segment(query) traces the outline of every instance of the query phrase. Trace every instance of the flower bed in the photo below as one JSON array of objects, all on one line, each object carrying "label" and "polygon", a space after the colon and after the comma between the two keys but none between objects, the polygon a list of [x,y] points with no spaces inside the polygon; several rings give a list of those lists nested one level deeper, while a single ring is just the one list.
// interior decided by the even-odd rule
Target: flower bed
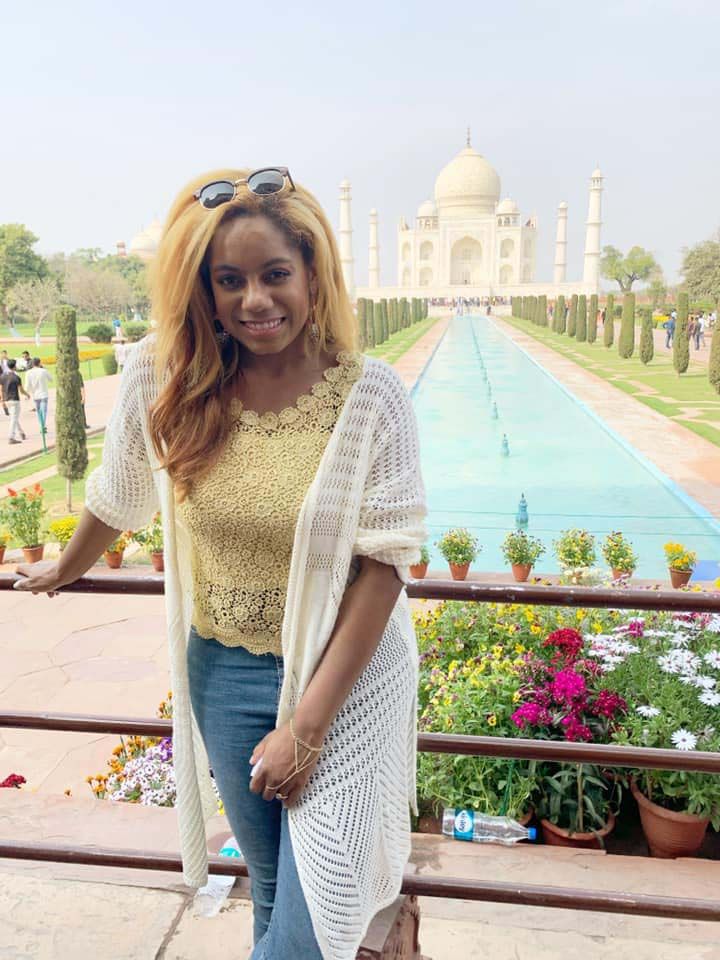
[{"label": "flower bed", "polygon": [[[446,601],[431,611],[414,616],[420,651],[419,724],[421,731],[621,744],[682,749],[720,750],[720,616],[660,613],[641,616],[631,611],[574,609],[510,604],[473,604]],[[589,764],[558,764],[422,753],[418,764],[418,791],[421,813],[434,816],[445,806],[458,806],[517,817],[531,806],[570,832],[599,831],[618,809],[621,788],[629,783],[631,775],[649,798],[671,809],[703,815],[720,828],[720,785],[713,775],[666,771],[618,771],[615,777]]]}]

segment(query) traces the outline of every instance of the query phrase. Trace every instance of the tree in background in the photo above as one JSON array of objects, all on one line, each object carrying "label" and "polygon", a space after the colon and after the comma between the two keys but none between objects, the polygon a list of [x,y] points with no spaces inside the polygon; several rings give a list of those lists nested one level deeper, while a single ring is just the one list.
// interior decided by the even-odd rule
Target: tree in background
[{"label": "tree in background", "polygon": [[541,295],[539,299],[538,316],[539,314],[539,322],[542,327],[548,327],[547,308],[547,295]]},{"label": "tree in background", "polygon": [[554,313],[554,319],[555,329],[557,333],[561,334],[565,333],[566,325],[566,319],[565,315],[566,307],[564,295],[559,295],[556,301]]},{"label": "tree in background", "polygon": [[7,304],[12,311],[25,316],[35,324],[35,335],[39,338],[41,325],[61,303],[61,291],[58,279],[55,275],[49,275],[44,278],[21,281],[9,289],[7,296]]},{"label": "tree in background", "polygon": [[367,343],[367,347],[371,348],[376,345],[375,340],[374,307],[374,302],[370,299],[365,300],[366,321]]},{"label": "tree in background", "polygon": [[689,365],[689,337],[688,326],[689,296],[687,292],[680,292],[677,299],[677,320],[673,340],[673,365],[678,374],[686,373]]},{"label": "tree in background", "polygon": [[606,348],[612,347],[614,340],[614,295],[609,293],[606,300],[604,328],[603,333],[603,341]]},{"label": "tree in background", "polygon": [[577,312],[578,304],[578,295],[574,294],[571,299],[570,308],[567,324],[567,335],[570,337],[575,337],[576,333]]},{"label": "tree in background", "polygon": [[576,340],[579,342],[586,342],[587,338],[587,300],[586,295],[579,295],[578,300],[576,322]]},{"label": "tree in background", "polygon": [[681,270],[684,280],[684,286],[690,296],[694,299],[708,298],[714,300],[720,299],[720,230],[715,237],[683,250],[683,258]]},{"label": "tree in background", "polygon": [[646,280],[661,270],[652,253],[639,246],[633,246],[625,257],[622,252],[613,246],[604,246],[600,265],[603,276],[617,282],[622,293],[627,293],[631,291],[633,282]]},{"label": "tree in background", "polygon": [[667,287],[661,270],[659,268],[658,271],[648,279],[647,290],[646,292],[650,299],[651,313],[654,313],[657,308],[659,303],[663,302],[667,296]]},{"label": "tree in background", "polygon": [[597,338],[597,325],[598,303],[598,298],[597,294],[593,294],[590,298],[588,309],[587,326],[587,341],[590,343],[594,343]]},{"label": "tree in background", "polygon": [[635,294],[628,292],[623,298],[623,304],[620,333],[618,341],[618,352],[620,357],[626,359],[632,357],[634,351],[635,339]]},{"label": "tree in background", "polygon": [[81,399],[81,387],[76,329],[76,313],[72,308],[64,306],[57,309],[55,316],[57,326],[56,401],[56,442],[58,475],[66,478],[67,484],[66,504],[68,512],[72,512],[72,481],[83,478],[88,462],[88,457],[84,415]]},{"label": "tree in background", "polygon": [[97,269],[79,260],[69,260],[66,264],[64,283],[65,295],[68,302],[76,308],[99,318],[110,317],[119,312],[125,311],[132,305],[133,297],[131,286],[127,279],[118,273]]},{"label": "tree in background", "polygon": [[48,274],[47,262],[32,249],[38,238],[22,224],[0,224],[0,314],[4,320],[8,321],[8,304],[7,299],[9,291],[19,283],[42,279]]},{"label": "tree in background", "polygon": [[646,365],[653,359],[654,353],[654,329],[652,317],[652,309],[649,307],[642,307],[638,309],[641,319],[640,358],[642,363]]},{"label": "tree in background", "polygon": [[[720,394],[720,320],[716,321],[712,336],[710,351],[708,372],[709,380],[714,389]],[[720,312],[716,307],[716,314]],[[716,305],[720,308],[720,304]]]},{"label": "tree in background", "polygon": [[356,314],[358,329],[358,337],[361,351],[364,350],[367,344],[366,317],[366,302],[364,298],[358,298],[356,308]]}]

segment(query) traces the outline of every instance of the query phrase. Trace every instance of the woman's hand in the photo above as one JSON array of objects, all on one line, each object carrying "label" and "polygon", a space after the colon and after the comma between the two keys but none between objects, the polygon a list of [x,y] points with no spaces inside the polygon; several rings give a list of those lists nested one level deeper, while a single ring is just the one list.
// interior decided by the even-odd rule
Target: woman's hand
[{"label": "woman's hand", "polygon": [[40,561],[32,564],[21,564],[16,569],[16,573],[23,578],[13,583],[13,589],[18,590],[29,591],[36,595],[40,593],[47,593],[49,597],[54,597],[58,589],[69,582],[59,576],[59,563],[52,561]]},{"label": "woman's hand", "polygon": [[270,801],[278,797],[286,808],[294,805],[301,795],[316,765],[319,754],[309,752],[298,743],[297,748],[297,763],[302,769],[296,774],[296,744],[291,732],[289,722],[268,734],[254,749],[249,763],[254,766],[261,760],[263,761],[250,780],[250,790],[255,793],[261,793],[265,800]]}]

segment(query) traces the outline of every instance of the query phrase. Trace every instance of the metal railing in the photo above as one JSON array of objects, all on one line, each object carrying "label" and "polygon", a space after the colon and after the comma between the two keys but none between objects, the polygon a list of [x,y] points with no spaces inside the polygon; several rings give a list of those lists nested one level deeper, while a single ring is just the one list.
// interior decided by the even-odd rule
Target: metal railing
[{"label": "metal railing", "polygon": [[[567,888],[547,885],[517,884],[446,877],[429,877],[407,873],[401,891],[407,894],[647,916],[720,921],[720,903],[714,901]],[[412,598],[577,607],[720,613],[720,593],[614,588],[597,588],[425,580],[409,582],[406,593]],[[681,770],[720,774],[720,753],[680,751],[612,745],[422,733],[418,738],[419,751],[565,762],[585,762],[610,766]],[[55,844],[2,841],[0,845],[0,857],[7,858],[182,872],[181,858],[178,854],[93,847],[89,849]],[[165,737],[172,735],[172,721],[166,720],[19,711],[0,711],[0,727],[125,734]],[[71,593],[158,595],[164,591],[163,576],[100,575],[84,577],[61,591]],[[210,867],[213,873],[247,877],[246,864],[210,855]],[[0,575],[0,591],[12,589],[15,575]]]}]

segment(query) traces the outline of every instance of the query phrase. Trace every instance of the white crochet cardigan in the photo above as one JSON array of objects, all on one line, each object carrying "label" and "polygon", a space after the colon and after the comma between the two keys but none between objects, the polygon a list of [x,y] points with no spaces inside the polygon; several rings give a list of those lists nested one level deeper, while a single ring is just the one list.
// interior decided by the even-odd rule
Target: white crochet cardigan
[{"label": "white crochet cardigan", "polygon": [[[409,804],[415,810],[417,649],[405,591],[401,592],[379,645],[329,730],[323,753],[299,803],[289,811],[289,823],[298,872],[324,960],[353,960],[373,915],[396,898],[410,851]],[[409,397],[396,372],[384,362],[365,357],[362,377],[353,385],[300,511],[295,534],[282,632],[285,667],[277,724],[286,721],[307,685],[332,632],[343,593],[358,568],[352,557],[364,555],[395,566],[404,583],[425,539],[425,496],[420,470],[416,421]],[[147,338],[130,352],[122,375],[117,402],[107,428],[102,464],[88,477],[85,504],[96,517],[115,529],[135,529],[147,523],[158,508],[162,511],[165,542],[165,591],[173,700],[173,729],[178,821],[185,883],[195,888],[207,882],[206,820],[218,811],[206,753],[190,705],[186,653],[192,606],[191,545],[187,531],[176,520],[172,482],[158,465],[148,434],[148,410],[157,393],[152,338]]]}]

